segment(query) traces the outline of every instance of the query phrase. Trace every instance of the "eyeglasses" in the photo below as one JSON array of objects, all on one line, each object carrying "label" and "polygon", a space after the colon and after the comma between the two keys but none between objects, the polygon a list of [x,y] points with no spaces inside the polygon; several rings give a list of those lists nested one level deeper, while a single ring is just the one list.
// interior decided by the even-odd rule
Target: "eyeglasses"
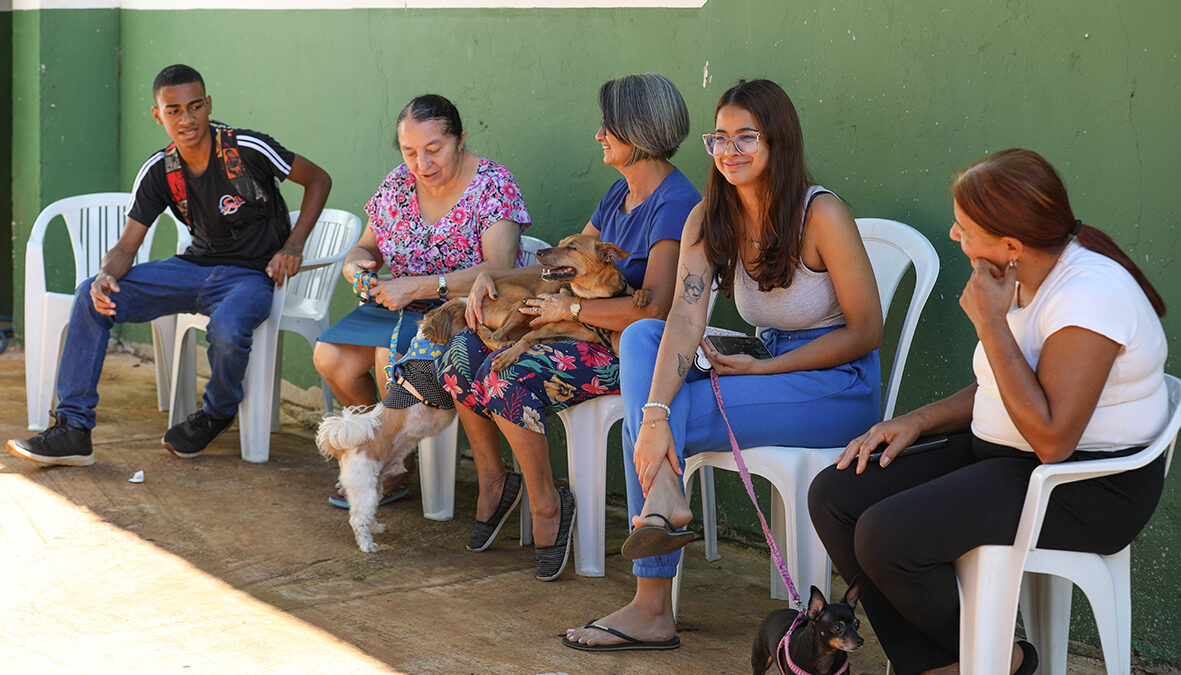
[{"label": "eyeglasses", "polygon": [[732,145],[737,154],[752,154],[757,152],[759,140],[762,135],[762,132],[743,132],[731,138],[723,134],[713,133],[702,134],[703,139],[707,153],[713,156],[719,156],[724,154],[728,146]]}]

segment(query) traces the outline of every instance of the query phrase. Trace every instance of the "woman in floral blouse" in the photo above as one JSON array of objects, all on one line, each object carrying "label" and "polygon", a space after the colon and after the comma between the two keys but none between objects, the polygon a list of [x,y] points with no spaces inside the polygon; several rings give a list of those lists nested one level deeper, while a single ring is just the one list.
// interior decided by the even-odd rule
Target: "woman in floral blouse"
[{"label": "woman in floral blouse", "polygon": [[[519,237],[531,222],[514,177],[508,169],[464,149],[465,135],[457,108],[443,96],[430,94],[415,98],[398,114],[396,138],[405,162],[387,176],[365,208],[370,225],[346,258],[342,271],[363,304],[321,335],[313,354],[315,367],[344,406],[374,405],[386,389],[385,372],[394,326],[401,326],[396,343],[401,354],[410,343],[423,312],[443,297],[467,295],[480,272],[497,273],[511,269],[520,259]],[[385,478],[384,491],[388,498],[405,494],[401,476]],[[335,493],[329,501],[347,507],[347,503]],[[391,276],[377,275],[383,266],[388,268]]]},{"label": "woman in floral blouse", "polygon": [[[491,370],[492,356],[472,331],[463,331],[449,342],[435,366],[442,386],[456,398],[458,413],[471,446],[479,480],[477,522],[466,547],[473,551],[485,551],[520,500],[523,482],[528,489],[538,580],[551,581],[561,574],[568,558],[575,509],[574,498],[567,488],[555,488],[548,458],[545,416],[599,395],[619,393],[619,362],[614,345],[572,341],[547,342],[533,347],[502,372]],[[688,110],[676,86],[661,74],[649,73],[610,80],[600,89],[599,100],[603,123],[595,137],[603,151],[602,161],[623,175],[609,190],[582,231],[616,245],[631,255],[617,264],[633,288],[645,288],[652,292],[652,303],[639,310],[629,297],[581,300],[565,295],[546,295],[531,301],[532,325],[572,320],[617,333],[636,320],[651,317],[664,319],[673,299],[680,233],[689,212],[700,200],[699,192],[669,160],[689,131]],[[468,302],[469,325],[476,323],[484,297],[496,296],[495,279],[513,274],[539,271],[535,266],[514,271],[482,273],[473,285]],[[500,454],[499,435],[505,435],[522,469],[520,474],[507,471]]]}]

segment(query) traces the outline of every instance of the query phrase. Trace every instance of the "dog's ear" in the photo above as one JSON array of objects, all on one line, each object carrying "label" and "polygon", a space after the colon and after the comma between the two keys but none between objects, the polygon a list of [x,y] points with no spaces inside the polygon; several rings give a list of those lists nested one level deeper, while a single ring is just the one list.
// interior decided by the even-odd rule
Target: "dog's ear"
[{"label": "dog's ear", "polygon": [[860,590],[859,585],[859,576],[854,578],[853,582],[849,586],[843,600],[851,609],[855,609],[859,599],[859,594]]},{"label": "dog's ear", "polygon": [[823,594],[819,588],[813,585],[811,588],[811,593],[808,606],[806,611],[807,617],[811,620],[816,620],[828,605]]},{"label": "dog's ear", "polygon": [[596,251],[602,261],[607,262],[615,260],[622,260],[630,256],[630,253],[624,251],[614,244],[600,241],[596,243]]}]

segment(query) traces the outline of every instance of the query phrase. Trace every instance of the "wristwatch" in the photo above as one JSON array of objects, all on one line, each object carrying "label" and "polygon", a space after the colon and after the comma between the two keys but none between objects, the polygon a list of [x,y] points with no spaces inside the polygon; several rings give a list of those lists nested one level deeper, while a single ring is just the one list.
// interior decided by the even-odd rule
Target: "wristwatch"
[{"label": "wristwatch", "polygon": [[579,323],[579,314],[581,310],[581,305],[580,300],[577,300],[569,306],[569,309],[573,320]]},{"label": "wristwatch", "polygon": [[448,294],[448,286],[444,275],[438,275],[438,280],[437,293],[439,298],[446,301]]}]

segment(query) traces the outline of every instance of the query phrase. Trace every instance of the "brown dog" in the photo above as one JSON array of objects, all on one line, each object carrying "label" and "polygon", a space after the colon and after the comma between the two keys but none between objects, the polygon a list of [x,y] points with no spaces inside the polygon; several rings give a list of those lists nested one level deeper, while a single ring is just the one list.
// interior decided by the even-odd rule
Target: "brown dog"
[{"label": "brown dog", "polygon": [[535,329],[529,326],[532,316],[519,312],[528,300],[544,293],[565,293],[581,299],[618,297],[632,294],[634,306],[641,308],[651,303],[651,292],[645,289],[633,290],[614,263],[631,255],[615,245],[585,234],[575,234],[562,239],[557,246],[538,250],[537,259],[543,270],[540,274],[514,276],[496,281],[498,299],[485,298],[483,302],[483,323],[476,332],[487,347],[494,350],[513,345],[493,359],[492,368],[498,372],[509,366],[531,347],[540,342],[567,339],[598,343],[611,348],[613,333],[573,321],[551,322]]}]

